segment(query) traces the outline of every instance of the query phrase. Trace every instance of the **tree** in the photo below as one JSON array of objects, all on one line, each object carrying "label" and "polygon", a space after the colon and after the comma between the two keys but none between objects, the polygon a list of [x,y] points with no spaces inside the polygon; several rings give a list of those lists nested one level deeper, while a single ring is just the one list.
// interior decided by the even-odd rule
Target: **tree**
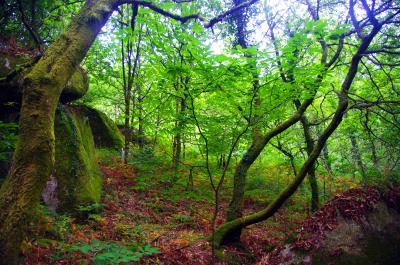
[{"label": "tree", "polygon": [[[54,121],[55,111],[62,89],[76,68],[83,59],[100,31],[115,9],[120,5],[133,2],[128,1],[100,0],[95,2],[87,1],[80,11],[74,18],[66,31],[62,33],[52,45],[48,48],[43,56],[24,79],[22,105],[21,109],[19,139],[14,156],[13,163],[9,175],[0,190],[0,228],[2,232],[0,236],[0,264],[16,264],[20,245],[29,222],[31,213],[38,200],[48,178],[52,172],[54,164]],[[203,21],[207,27],[211,27],[235,11],[257,1],[253,0],[245,3],[241,6],[223,13],[209,21],[198,15],[178,16],[162,9],[149,2],[138,1],[139,5],[153,10],[166,16],[180,21],[184,23],[191,19],[197,19]]]},{"label": "tree", "polygon": [[[349,0],[349,15],[351,18],[354,29],[347,33],[346,35],[357,34],[360,40],[357,49],[353,55],[345,77],[342,83],[340,92],[338,94],[338,103],[334,114],[329,124],[322,133],[318,139],[312,151],[292,183],[286,189],[281,192],[277,198],[264,209],[258,212],[222,224],[216,231],[213,244],[215,248],[219,248],[221,244],[237,239],[240,234],[242,228],[247,226],[267,219],[272,216],[297,189],[320,154],[327,140],[340,124],[345,113],[348,107],[349,99],[349,91],[358,71],[359,65],[364,55],[368,53],[368,49],[374,38],[382,29],[385,25],[390,24],[393,19],[400,13],[399,6],[392,13],[391,9],[392,1],[386,1],[382,2],[379,9],[375,9],[375,6],[370,7],[366,1],[361,1],[362,7],[367,15],[361,20],[357,19],[355,8],[356,1]],[[236,171],[241,170],[244,177],[247,170],[252,164],[271,137],[271,133],[269,133],[259,142],[253,142],[248,151],[241,161],[241,168],[238,167]],[[290,121],[297,121],[301,119],[302,112],[296,118],[291,117]],[[326,58],[327,53],[323,52],[322,58]]]}]

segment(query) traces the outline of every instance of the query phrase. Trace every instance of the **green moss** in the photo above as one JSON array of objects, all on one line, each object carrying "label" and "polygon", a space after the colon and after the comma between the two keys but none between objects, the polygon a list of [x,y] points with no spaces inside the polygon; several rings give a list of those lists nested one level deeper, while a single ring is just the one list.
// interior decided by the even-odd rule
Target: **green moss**
[{"label": "green moss", "polygon": [[[19,80],[31,71],[34,63],[30,57],[22,55],[18,56],[12,56],[14,55],[0,53],[0,102],[18,102],[21,100],[22,94],[21,86],[19,86]],[[85,70],[81,67],[77,67],[75,71],[64,88],[60,97],[60,101],[64,103],[73,101],[82,97],[86,94],[89,86],[88,76]],[[37,74],[34,76],[40,76],[42,75]],[[45,73],[41,76],[45,76],[47,74]]]},{"label": "green moss", "polygon": [[102,112],[87,106],[81,106],[81,108],[86,117],[87,117],[94,136],[95,145],[99,148],[110,148],[119,149],[123,147],[124,143],[123,136],[114,122]]},{"label": "green moss", "polygon": [[89,83],[88,76],[86,72],[82,67],[78,67],[67,83],[65,87],[62,92],[60,99],[63,102],[69,102],[80,98],[84,96],[87,92],[89,87]]},{"label": "green moss", "polygon": [[59,200],[58,211],[64,211],[75,210],[80,206],[99,202],[102,188],[102,182],[99,169],[96,162],[94,141],[91,129],[85,117],[79,109],[59,107],[56,114],[55,128],[56,144],[56,155],[55,174],[57,181],[57,199]]}]

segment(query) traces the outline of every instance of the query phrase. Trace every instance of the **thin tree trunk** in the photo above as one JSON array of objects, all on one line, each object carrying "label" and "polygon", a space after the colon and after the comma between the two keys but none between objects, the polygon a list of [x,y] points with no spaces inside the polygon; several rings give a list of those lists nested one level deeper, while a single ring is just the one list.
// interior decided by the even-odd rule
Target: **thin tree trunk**
[{"label": "thin tree trunk", "polygon": [[126,91],[127,94],[125,98],[125,108],[124,127],[124,134],[125,138],[124,149],[124,164],[128,163],[129,156],[129,152],[131,139],[131,135],[130,116],[131,88],[128,84],[128,87]]},{"label": "thin tree trunk", "polygon": [[[319,206],[319,198],[318,183],[316,177],[315,166],[315,162],[314,164],[310,166],[310,168],[308,172],[308,178],[310,186],[311,192],[311,211],[314,212],[318,210]],[[311,153],[314,148],[314,141],[312,137],[310,127],[307,119],[304,115],[300,121],[302,125],[306,146],[308,157]],[[296,99],[295,102],[296,107],[300,107],[300,102]]]},{"label": "thin tree trunk", "polygon": [[[327,196],[327,189],[328,189],[328,193],[331,194],[332,190],[333,172],[329,157],[328,141],[324,146],[322,150],[322,153],[320,157],[322,161],[322,163],[324,167],[327,171],[328,175],[328,179],[324,178],[323,183],[323,195],[325,199]],[[316,132],[318,138],[320,136],[319,127],[317,127],[317,131]]]},{"label": "thin tree trunk", "polygon": [[353,159],[356,163],[360,171],[362,179],[362,182],[365,182],[366,178],[365,170],[361,155],[359,149],[358,143],[356,139],[354,132],[350,132],[349,138],[351,143],[352,148],[351,149]]},{"label": "thin tree trunk", "polygon": [[[129,36],[126,49],[128,62],[128,71],[127,84],[124,79],[125,110],[125,118],[124,129],[125,135],[124,158],[124,163],[128,164],[130,146],[132,137],[132,129],[130,124],[131,108],[130,110],[131,105],[132,93],[134,82],[137,72],[137,68],[140,52],[141,35],[139,32],[139,38],[136,47],[136,53],[132,66],[133,42],[133,35],[135,31],[136,19],[138,12],[138,4],[132,4],[132,14],[131,21],[132,35]],[[123,75],[125,79],[125,63],[123,59],[122,63],[123,67]],[[124,49],[122,46],[122,57],[124,60]],[[124,9],[121,10],[124,12]]]},{"label": "thin tree trunk", "polygon": [[155,148],[157,144],[158,138],[158,133],[161,121],[161,118],[159,110],[158,112],[156,122],[155,133],[154,137],[153,146]]},{"label": "thin tree trunk", "polygon": [[179,167],[180,158],[181,152],[181,142],[180,123],[179,117],[180,115],[180,107],[179,109],[180,102],[180,98],[178,97],[176,97],[175,102],[175,107],[177,118],[177,120],[175,122],[175,127],[176,131],[173,142],[173,167],[174,171],[177,171]]},{"label": "thin tree trunk", "polygon": [[365,116],[366,118],[365,122],[363,122],[363,126],[365,131],[367,132],[368,140],[369,143],[371,147],[371,155],[375,170],[379,170],[379,161],[377,156],[376,147],[375,143],[373,139],[371,129],[368,124],[369,118],[369,112],[367,111]]},{"label": "thin tree trunk", "polygon": [[138,83],[137,87],[138,93],[138,111],[139,117],[138,138],[139,150],[142,151],[143,151],[144,147],[144,134],[143,115],[143,102],[144,96],[140,85]]}]

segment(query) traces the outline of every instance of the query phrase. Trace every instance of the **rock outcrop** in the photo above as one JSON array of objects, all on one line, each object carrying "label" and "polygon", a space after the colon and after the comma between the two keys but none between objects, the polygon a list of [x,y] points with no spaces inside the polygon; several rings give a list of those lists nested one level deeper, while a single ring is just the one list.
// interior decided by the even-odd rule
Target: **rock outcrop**
[{"label": "rock outcrop", "polygon": [[93,108],[86,106],[82,106],[81,110],[88,119],[91,128],[93,133],[96,147],[101,148],[107,148],[120,149],[123,147],[124,143],[123,137],[116,124],[108,117],[103,113]]},{"label": "rock outcrop", "polygon": [[260,264],[271,265],[317,264],[356,265],[372,265],[376,264],[383,265],[400,264],[400,184],[386,189],[369,186],[349,190],[337,196],[312,217],[304,222],[293,243],[278,247],[263,258]]},{"label": "rock outcrop", "polygon": [[92,131],[86,117],[79,107],[66,107],[60,105],[56,112],[55,127],[56,146],[55,165],[54,171],[47,184],[46,190],[44,191],[43,196],[45,203],[55,210],[60,211],[73,211],[80,207],[94,204],[99,202],[102,188],[102,180],[95,156],[95,146]]},{"label": "rock outcrop", "polygon": [[[33,65],[33,59],[25,55],[16,56],[0,53],[0,105],[11,102],[18,103],[21,101],[22,94],[21,85],[23,78],[30,70]],[[86,94],[89,86],[88,76],[86,72],[82,67],[78,67],[73,75],[68,82],[61,95],[60,102],[65,103],[81,98]]]}]

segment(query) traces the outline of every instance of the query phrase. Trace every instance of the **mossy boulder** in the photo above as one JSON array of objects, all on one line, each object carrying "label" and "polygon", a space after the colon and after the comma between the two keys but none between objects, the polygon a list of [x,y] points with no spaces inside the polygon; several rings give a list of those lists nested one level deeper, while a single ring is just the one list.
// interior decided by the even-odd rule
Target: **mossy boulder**
[{"label": "mossy boulder", "polygon": [[87,118],[93,133],[95,143],[96,147],[101,148],[107,148],[120,149],[123,147],[124,143],[123,137],[116,124],[106,115],[102,112],[93,108],[86,106],[79,106],[81,110]]},{"label": "mossy boulder", "polygon": [[51,207],[59,211],[75,211],[82,207],[95,204],[100,201],[102,186],[102,180],[98,166],[95,157],[95,146],[91,128],[87,118],[80,108],[72,107],[68,107],[60,105],[56,112],[55,129],[56,146],[55,169],[47,184],[46,188],[43,194],[44,201]]},{"label": "mossy boulder", "polygon": [[87,93],[89,86],[89,81],[87,73],[82,67],[78,67],[67,83],[61,94],[60,99],[61,102],[64,103],[70,102],[78,99],[82,97]]},{"label": "mossy boulder", "polygon": [[[22,95],[21,85],[23,81],[23,77],[28,73],[34,64],[34,62],[31,57],[24,55],[15,56],[10,54],[0,53],[0,103],[13,102],[20,103]],[[89,87],[88,76],[86,72],[82,67],[78,67],[74,74],[72,76],[63,90],[60,100],[63,104],[83,97],[86,93]]]}]

